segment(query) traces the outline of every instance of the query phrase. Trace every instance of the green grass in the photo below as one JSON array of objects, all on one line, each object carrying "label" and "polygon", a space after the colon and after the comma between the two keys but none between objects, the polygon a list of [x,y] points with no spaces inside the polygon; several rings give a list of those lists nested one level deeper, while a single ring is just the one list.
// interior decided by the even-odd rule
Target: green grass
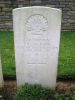
[{"label": "green grass", "polygon": [[3,73],[5,77],[12,77],[13,76],[14,78],[15,74],[15,65],[14,52],[14,46],[13,37],[13,33],[11,32],[0,32],[0,43],[1,53],[2,61]]},{"label": "green grass", "polygon": [[[75,32],[62,32],[61,37],[60,49],[59,56],[58,72],[58,77],[65,77],[63,76],[68,77],[75,77]],[[1,50],[0,48],[2,59],[2,64],[4,76],[7,77],[7,76],[10,77],[14,77],[15,75],[15,64],[14,49],[13,34],[13,32],[0,32],[0,46]]]},{"label": "green grass", "polygon": [[62,32],[61,37],[60,47],[59,58],[58,71],[58,76],[61,77],[65,77],[63,76],[68,77],[75,77],[75,32]]},{"label": "green grass", "polygon": [[34,85],[26,84],[24,85],[18,89],[18,90],[13,100],[75,100],[75,92],[69,91],[65,92],[67,91],[60,91],[54,90],[56,91],[52,90],[51,90],[47,88],[42,87],[41,85],[35,85],[37,84]]}]

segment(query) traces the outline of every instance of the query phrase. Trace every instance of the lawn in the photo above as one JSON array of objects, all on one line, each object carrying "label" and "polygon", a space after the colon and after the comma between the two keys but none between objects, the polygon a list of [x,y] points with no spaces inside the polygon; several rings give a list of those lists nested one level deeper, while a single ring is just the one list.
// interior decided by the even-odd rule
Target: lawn
[{"label": "lawn", "polygon": [[13,34],[12,32],[0,32],[0,43],[1,53],[2,61],[2,65],[4,77],[14,77],[15,75],[15,65],[14,52],[14,47]]},{"label": "lawn", "polygon": [[[66,78],[71,77],[75,77],[75,32],[62,32],[61,35],[60,48],[59,57],[58,72],[58,77],[68,77]],[[14,45],[13,36],[13,32],[0,32],[0,48],[2,60],[2,65],[3,69],[4,77],[14,77],[15,75],[15,64],[14,49]]]},{"label": "lawn", "polygon": [[58,77],[71,78],[69,77],[75,78],[75,32],[62,32],[61,35],[60,47],[59,58],[58,71]]}]

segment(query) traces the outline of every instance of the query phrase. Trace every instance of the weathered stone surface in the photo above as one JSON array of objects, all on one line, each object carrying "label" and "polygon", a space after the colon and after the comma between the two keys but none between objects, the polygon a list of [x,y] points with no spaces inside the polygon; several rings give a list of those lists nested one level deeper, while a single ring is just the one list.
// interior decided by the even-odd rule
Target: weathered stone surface
[{"label": "weathered stone surface", "polygon": [[61,21],[61,10],[53,8],[47,7],[35,6],[33,7],[26,7],[18,8],[13,10],[13,16],[14,34],[15,51],[16,65],[16,69],[17,81],[17,85],[19,86],[26,83],[35,84],[40,84],[46,87],[55,88],[56,82],[57,71],[58,57],[60,35]]}]

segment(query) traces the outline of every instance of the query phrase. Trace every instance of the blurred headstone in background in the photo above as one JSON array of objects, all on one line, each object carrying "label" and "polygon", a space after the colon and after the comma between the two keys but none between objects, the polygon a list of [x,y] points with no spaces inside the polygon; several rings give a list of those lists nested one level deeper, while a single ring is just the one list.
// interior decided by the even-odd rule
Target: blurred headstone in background
[{"label": "blurred headstone in background", "polygon": [[3,86],[3,75],[2,70],[1,59],[1,55],[0,57],[0,88],[4,87]]}]

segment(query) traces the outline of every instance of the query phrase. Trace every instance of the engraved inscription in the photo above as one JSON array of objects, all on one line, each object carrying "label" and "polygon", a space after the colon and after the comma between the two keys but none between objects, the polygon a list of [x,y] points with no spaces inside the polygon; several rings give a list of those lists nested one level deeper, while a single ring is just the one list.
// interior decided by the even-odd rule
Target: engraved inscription
[{"label": "engraved inscription", "polygon": [[35,15],[33,15],[29,17],[26,24],[27,30],[28,31],[36,31],[34,32],[46,31],[48,27],[48,23],[46,18],[44,16],[37,14]]},{"label": "engraved inscription", "polygon": [[48,28],[48,24],[47,20],[44,16],[38,14],[34,15],[33,15],[29,17],[26,23],[26,27],[25,42],[25,53],[26,51],[25,56],[30,57],[28,58],[26,63],[29,64],[47,64],[48,60],[49,46],[49,44],[50,46],[47,32]]}]

